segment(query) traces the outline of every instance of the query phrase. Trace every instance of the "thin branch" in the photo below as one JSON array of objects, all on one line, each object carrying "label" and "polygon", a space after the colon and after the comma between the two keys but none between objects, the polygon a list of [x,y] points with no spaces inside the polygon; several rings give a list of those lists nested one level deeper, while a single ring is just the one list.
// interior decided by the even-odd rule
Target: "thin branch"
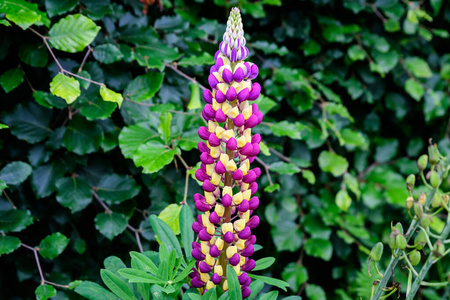
[{"label": "thin branch", "polygon": [[204,90],[208,89],[207,88],[200,84],[196,79],[189,76],[183,72],[178,69],[176,65],[172,64],[165,63],[165,66],[170,68],[183,77],[188,80],[194,83],[198,83],[199,87],[203,89]]},{"label": "thin branch", "polygon": [[112,213],[112,212],[109,208],[100,198],[96,192],[95,188],[93,191],[93,195],[94,197],[101,205],[105,210],[105,213]]},{"label": "thin branch", "polygon": [[193,168],[187,165],[187,164],[181,156],[182,155],[179,155],[178,153],[174,155],[182,162],[182,163],[187,170],[189,170]]},{"label": "thin branch", "polygon": [[182,204],[182,205],[186,205],[187,203],[187,199],[188,189],[189,177],[188,170],[187,168],[186,173],[185,186],[183,199]]},{"label": "thin branch", "polygon": [[273,182],[271,177],[269,169],[271,168],[263,161],[258,157],[255,157],[258,162],[265,168],[266,174],[267,174],[270,186],[273,186]]},{"label": "thin branch", "polygon": [[269,150],[279,157],[283,160],[289,163],[292,163],[292,161],[287,157],[278,151],[271,147],[269,147]]},{"label": "thin branch", "polygon": [[17,208],[14,204],[13,202],[8,195],[5,190],[2,190],[2,192],[8,201],[11,205],[13,209],[16,209]]},{"label": "thin branch", "polygon": [[88,49],[78,70],[78,74],[79,73],[81,72],[86,61],[90,53],[94,51],[93,50],[91,46],[89,44],[87,47]]}]

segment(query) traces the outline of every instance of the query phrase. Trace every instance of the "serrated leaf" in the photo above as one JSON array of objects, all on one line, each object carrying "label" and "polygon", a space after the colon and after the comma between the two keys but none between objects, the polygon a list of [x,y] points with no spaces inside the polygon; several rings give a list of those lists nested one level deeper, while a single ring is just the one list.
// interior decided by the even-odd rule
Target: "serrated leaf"
[{"label": "serrated leaf", "polygon": [[108,64],[118,61],[120,61],[124,56],[116,46],[112,44],[104,44],[102,45],[96,46],[93,51],[93,56],[94,54],[95,59],[103,63]]},{"label": "serrated leaf", "polygon": [[[50,21],[48,18],[46,13],[39,10],[37,3],[30,3],[24,0],[15,0],[13,1],[3,1],[3,5],[0,8],[0,13],[12,14],[20,12],[26,13],[29,12],[37,14],[38,18],[34,23],[37,25],[44,25],[48,27],[50,25]],[[16,24],[25,29],[23,26],[27,24],[20,24],[22,25]]]},{"label": "serrated leaf", "polygon": [[54,25],[52,27],[49,32],[49,40],[52,46],[59,50],[73,53],[82,51],[83,49],[93,41],[100,29],[92,20],[81,14],[77,14],[73,15],[69,15],[59,21]]},{"label": "serrated leaf", "polygon": [[41,18],[35,11],[27,10],[23,10],[24,9],[21,10],[6,14],[6,18],[14,23],[20,27],[24,30],[28,29],[30,26],[38,22]]},{"label": "serrated leaf", "polygon": [[95,218],[95,225],[96,229],[100,231],[104,236],[111,240],[116,236],[123,232],[126,228],[128,219],[123,214],[119,213],[111,212],[106,213],[99,213]]},{"label": "serrated leaf", "polygon": [[69,123],[64,133],[62,140],[62,144],[70,151],[75,153],[79,155],[83,155],[89,153],[95,152],[99,149],[101,142],[103,138],[103,131],[101,127],[97,123],[86,121],[83,117],[76,115],[72,119]]},{"label": "serrated leaf", "polygon": [[7,71],[0,76],[0,84],[6,93],[8,93],[15,89],[17,87],[23,82],[24,76],[22,69],[18,68],[14,68]]},{"label": "serrated leaf", "polygon": [[119,146],[125,158],[133,158],[135,152],[137,151],[138,147],[142,145],[149,140],[158,139],[160,135],[149,127],[148,122],[144,122],[132,126],[124,127],[119,135]]},{"label": "serrated leaf", "polygon": [[181,59],[177,64],[180,66],[189,66],[206,65],[210,65],[214,64],[214,57],[210,54],[205,52],[198,56],[192,56]]},{"label": "serrated leaf", "polygon": [[117,103],[119,108],[120,108],[123,101],[123,97],[122,94],[118,93],[115,92],[109,89],[104,85],[103,84],[100,88],[100,94],[103,100],[106,101],[113,102]]},{"label": "serrated leaf", "polygon": [[51,108],[55,107],[60,109],[68,107],[67,106],[67,104],[65,100],[50,93],[42,91],[33,91],[33,96],[37,103],[47,108]]},{"label": "serrated leaf", "polygon": [[102,177],[99,183],[95,188],[99,197],[104,201],[110,204],[116,204],[130,199],[134,197],[138,194],[140,190],[140,186],[136,184],[135,180],[127,176],[121,176],[117,174],[105,175],[107,176]]},{"label": "serrated leaf", "polygon": [[33,224],[33,218],[31,215],[30,211],[26,210],[20,210],[13,209],[7,210],[0,211],[0,231],[6,232],[19,232],[24,229],[29,225]]},{"label": "serrated leaf", "polygon": [[82,210],[90,204],[92,200],[92,189],[88,182],[84,179],[79,177],[70,177],[66,178],[61,178],[56,181],[56,186],[57,192],[56,199],[61,205],[65,207],[70,208],[71,212],[74,213]]},{"label": "serrated leaf", "polygon": [[123,300],[135,300],[137,299],[134,295],[132,291],[127,284],[122,279],[112,272],[108,270],[102,269],[100,273],[103,281],[107,287]]},{"label": "serrated leaf", "polygon": [[163,144],[155,141],[150,141],[138,147],[134,155],[133,160],[136,166],[143,167],[143,173],[153,173],[158,171],[168,164],[171,163],[174,158],[175,154],[181,154],[180,148],[170,149],[166,148]]},{"label": "serrated leaf", "polygon": [[291,123],[287,121],[282,121],[277,123],[272,123],[269,128],[275,136],[287,136],[293,139],[298,139],[298,140],[302,139],[301,132],[306,127],[299,122]]},{"label": "serrated leaf", "polygon": [[63,252],[67,246],[69,242],[69,239],[62,234],[58,232],[44,238],[40,243],[39,246],[39,251],[40,255],[44,258],[50,259],[54,259],[55,258]]},{"label": "serrated leaf", "polygon": [[78,2],[77,0],[45,0],[45,5],[47,12],[49,15],[51,17],[65,13],[74,9]]},{"label": "serrated leaf", "polygon": [[37,287],[35,291],[36,299],[39,300],[46,300],[50,298],[51,297],[56,296],[57,292],[55,288],[51,285],[47,284],[42,284]]},{"label": "serrated leaf", "polygon": [[80,110],[81,115],[85,116],[87,120],[92,121],[98,119],[108,119],[117,107],[115,103],[111,102],[104,101],[100,96],[96,95],[86,95],[82,94],[79,98],[76,103]]},{"label": "serrated leaf", "polygon": [[418,57],[407,57],[404,62],[407,69],[415,76],[419,78],[428,78],[432,76],[432,72],[427,62],[424,60]]},{"label": "serrated leaf", "polygon": [[54,77],[50,85],[50,90],[53,95],[63,98],[69,104],[73,103],[81,94],[80,85],[79,81],[73,78],[60,73]]},{"label": "serrated leaf", "polygon": [[8,254],[14,251],[20,247],[21,243],[20,239],[16,237],[4,235],[1,235],[0,238],[0,256],[4,254]]},{"label": "serrated leaf", "polygon": [[179,220],[181,208],[178,204],[171,204],[164,208],[158,216],[158,218],[159,218],[165,222],[172,230],[176,235],[180,234],[180,224]]},{"label": "serrated leaf", "polygon": [[320,153],[320,154],[318,159],[319,165],[322,171],[331,173],[336,177],[341,176],[347,169],[349,164],[348,163],[347,159],[337,154],[325,150]]},{"label": "serrated leaf", "polygon": [[32,169],[30,165],[26,163],[19,161],[15,161],[6,165],[0,172],[0,180],[2,180],[5,184],[10,185],[18,185],[27,179],[32,172]]},{"label": "serrated leaf", "polygon": [[151,99],[159,90],[163,81],[164,77],[164,73],[154,72],[148,72],[148,73],[138,76],[129,83],[125,91],[124,95],[134,101],[138,101],[139,102]]},{"label": "serrated leaf", "polygon": [[57,160],[52,160],[49,164],[41,165],[34,169],[32,175],[31,179],[32,187],[35,193],[38,198],[43,198],[48,196],[53,193],[56,189],[55,183],[57,179],[63,176],[67,169],[61,162]]}]

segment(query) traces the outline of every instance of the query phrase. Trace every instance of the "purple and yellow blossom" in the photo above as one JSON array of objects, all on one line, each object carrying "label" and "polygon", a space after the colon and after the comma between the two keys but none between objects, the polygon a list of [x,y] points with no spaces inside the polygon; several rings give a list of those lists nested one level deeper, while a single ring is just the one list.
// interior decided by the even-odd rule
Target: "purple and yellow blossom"
[{"label": "purple and yellow blossom", "polygon": [[199,128],[198,133],[202,141],[198,143],[201,165],[194,176],[201,182],[204,193],[194,195],[195,207],[203,213],[198,216],[192,227],[193,231],[198,234],[198,242],[193,243],[192,256],[198,261],[190,276],[192,286],[198,288],[203,292],[218,285],[224,290],[228,289],[226,270],[227,264],[231,265],[237,273],[243,297],[248,297],[251,292],[249,288],[251,280],[247,273],[255,267],[255,261],[251,259],[256,241],[256,236],[251,232],[259,223],[259,217],[253,214],[259,203],[258,197],[254,195],[259,187],[255,180],[261,175],[261,170],[250,166],[260,151],[261,135],[252,133],[252,129],[262,121],[263,117],[256,104],[251,102],[259,97],[262,87],[252,80],[258,76],[258,68],[255,64],[243,61],[249,56],[240,13],[238,8],[233,8],[228,19],[226,31],[215,55],[215,64],[211,67],[208,82],[211,88],[204,91],[203,96],[206,103],[201,115],[209,124]]}]

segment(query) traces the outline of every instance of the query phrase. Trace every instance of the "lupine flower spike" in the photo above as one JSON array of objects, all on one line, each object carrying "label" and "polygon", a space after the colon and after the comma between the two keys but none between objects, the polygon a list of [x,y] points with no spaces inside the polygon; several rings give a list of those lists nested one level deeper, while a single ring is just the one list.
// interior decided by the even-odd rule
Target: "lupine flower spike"
[{"label": "lupine flower spike", "polygon": [[261,89],[260,84],[251,82],[258,74],[258,66],[249,62],[244,62],[249,53],[244,35],[240,12],[238,8],[233,8],[228,19],[226,31],[215,55],[215,63],[210,69],[208,80],[211,90],[205,90],[202,95],[206,103],[202,115],[208,123],[208,127],[200,127],[198,133],[202,141],[197,145],[200,152],[201,167],[196,172],[196,178],[203,183],[204,194],[194,194],[195,207],[203,213],[198,216],[192,227],[197,234],[199,242],[194,242],[192,256],[198,261],[191,275],[191,285],[203,292],[218,285],[225,291],[228,289],[226,270],[228,264],[234,268],[238,276],[243,298],[248,297],[251,293],[249,286],[251,281],[247,273],[255,267],[255,261],[250,258],[254,251],[256,236],[251,232],[259,223],[259,217],[252,214],[259,204],[259,198],[255,196],[258,186],[255,181],[261,174],[260,168],[250,168],[251,164],[260,151],[259,143],[262,137],[258,134],[252,135],[251,130],[261,122],[263,117],[256,104],[251,102],[259,97]]}]

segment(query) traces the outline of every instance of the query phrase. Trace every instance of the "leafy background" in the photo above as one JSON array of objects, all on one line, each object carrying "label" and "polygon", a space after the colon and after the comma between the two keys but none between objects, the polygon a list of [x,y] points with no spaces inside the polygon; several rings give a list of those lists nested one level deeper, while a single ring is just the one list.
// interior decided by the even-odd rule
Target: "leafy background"
[{"label": "leafy background", "polygon": [[[430,138],[439,143],[442,153],[450,152],[448,121],[450,71],[449,34],[450,7],[446,1],[290,1],[284,0],[242,1],[149,1],[47,0],[30,3],[0,0],[1,30],[0,41],[1,77],[0,122],[10,127],[0,130],[0,209],[1,253],[16,252],[1,256],[0,291],[3,299],[32,299],[41,280],[35,265],[34,253],[21,244],[37,246],[45,279],[65,285],[76,280],[100,281],[99,271],[106,256],[115,255],[129,263],[128,251],[138,251],[136,230],[145,250],[158,248],[148,217],[156,213],[178,233],[180,205],[184,200],[192,207],[192,195],[201,190],[192,176],[199,158],[196,148],[198,126],[202,125],[200,96],[224,29],[229,9],[235,5],[241,8],[251,61],[260,67],[259,81],[264,89],[258,104],[265,115],[264,122],[255,130],[263,136],[262,154],[255,164],[266,170],[260,180],[261,205],[257,212],[263,221],[256,231],[261,249],[254,257],[276,256],[277,261],[264,275],[282,278],[292,284],[287,295],[298,294],[308,299],[369,299],[372,282],[365,268],[369,250],[376,242],[389,240],[389,222],[409,220],[404,205],[407,195],[404,180],[407,175],[416,172],[415,158],[425,151]],[[418,299],[438,299],[450,291],[422,289]],[[59,288],[54,299],[80,299],[71,289]],[[437,278],[449,272],[448,260],[430,278]],[[46,42],[60,62],[63,72],[47,50]],[[405,275],[399,267],[395,274],[398,280],[405,280]]]}]

